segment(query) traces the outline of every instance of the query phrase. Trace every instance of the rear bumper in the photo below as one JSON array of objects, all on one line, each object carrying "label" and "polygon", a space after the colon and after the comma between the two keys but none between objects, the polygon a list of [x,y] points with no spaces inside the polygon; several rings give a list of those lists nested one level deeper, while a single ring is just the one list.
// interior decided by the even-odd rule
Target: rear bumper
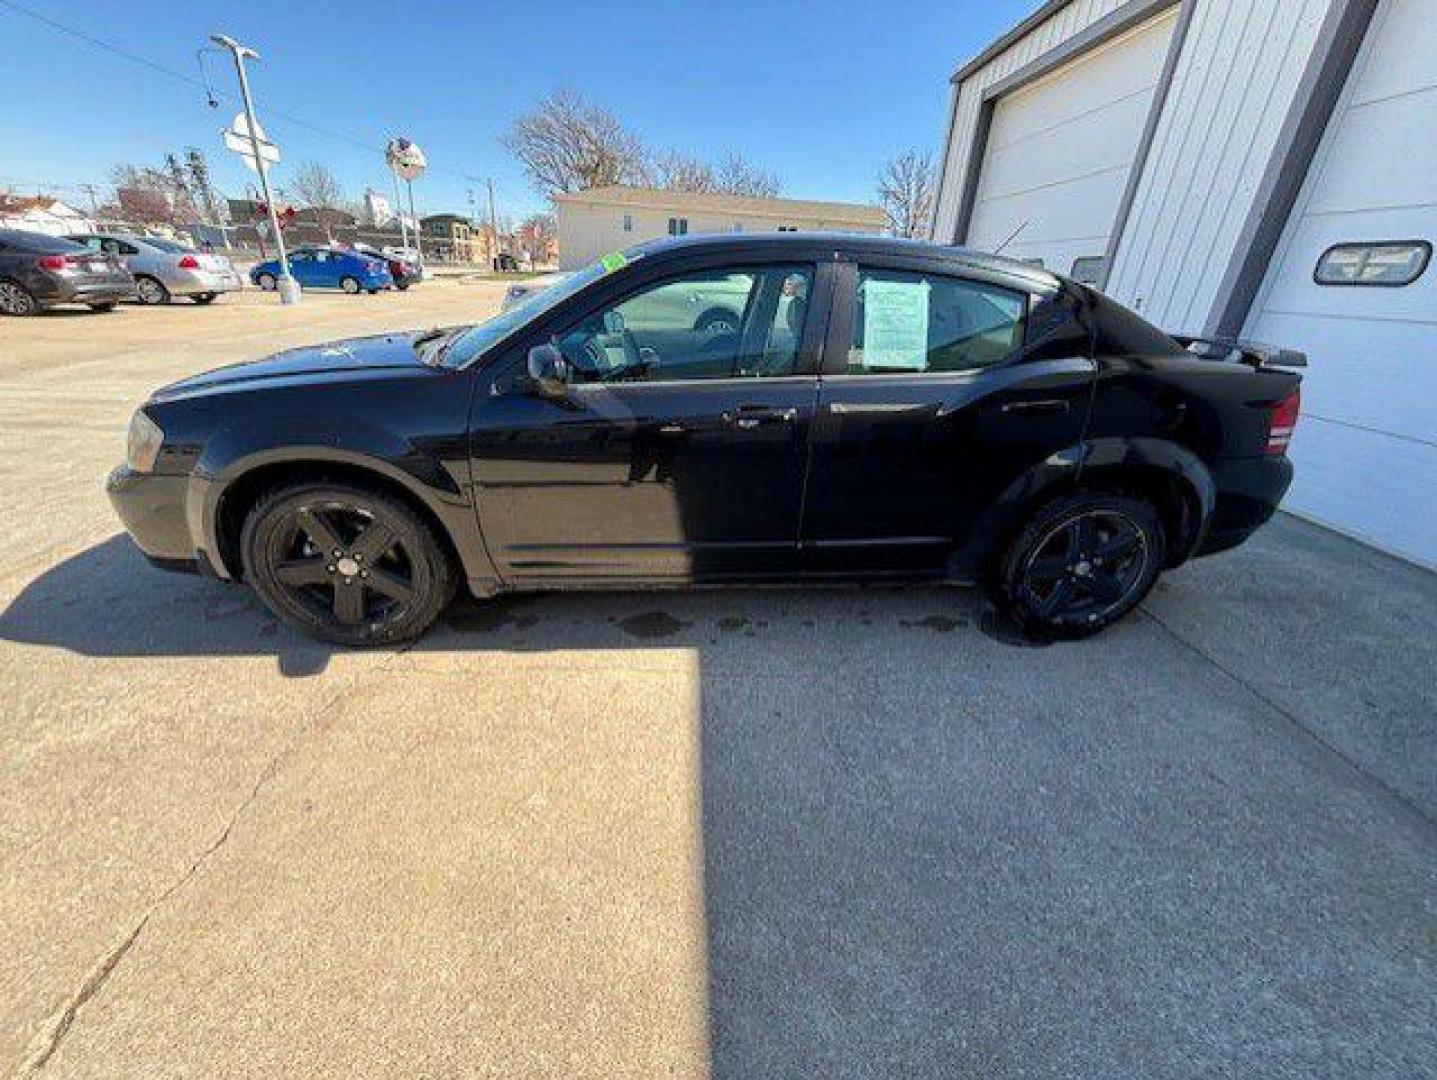
[{"label": "rear bumper", "polygon": [[41,288],[35,290],[36,299],[42,304],[77,303],[101,303],[116,302],[131,298],[136,294],[133,280],[71,278],[53,274],[45,274]]},{"label": "rear bumper", "polygon": [[1263,457],[1219,462],[1209,468],[1217,490],[1216,502],[1207,532],[1194,554],[1200,556],[1227,550],[1242,543],[1275,513],[1293,478],[1292,462],[1285,456]]},{"label": "rear bumper", "polygon": [[244,285],[237,272],[195,270],[191,271],[180,271],[164,283],[172,294],[184,296],[213,293],[217,294],[240,290]]}]

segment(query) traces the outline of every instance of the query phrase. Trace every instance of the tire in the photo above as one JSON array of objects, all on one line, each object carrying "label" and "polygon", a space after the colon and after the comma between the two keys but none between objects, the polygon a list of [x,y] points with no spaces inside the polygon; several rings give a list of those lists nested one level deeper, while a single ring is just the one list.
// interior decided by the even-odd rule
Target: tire
[{"label": "tire", "polygon": [[410,282],[406,281],[401,282],[396,282],[395,288],[403,292],[409,288]]},{"label": "tire", "polygon": [[113,312],[117,306],[117,302],[113,301],[106,301],[108,302],[92,303],[88,305],[93,312],[100,314]]},{"label": "tire", "polygon": [[193,294],[190,298],[195,304],[203,305],[211,303],[218,297],[218,293],[209,292],[205,293]]},{"label": "tire", "polygon": [[167,304],[171,301],[171,295],[168,289],[156,278],[146,275],[136,275],[136,296],[142,304],[153,306]]},{"label": "tire", "polygon": [[341,278],[339,283],[342,290],[351,295],[356,295],[360,293],[362,288],[359,281],[355,278],[351,276],[346,276]]},{"label": "tire", "polygon": [[38,302],[30,291],[16,281],[0,280],[0,315],[23,317],[37,315],[41,309]]},{"label": "tire", "polygon": [[276,488],[261,498],[248,514],[241,533],[240,548],[246,578],[269,609],[283,621],[309,635],[333,643],[356,646],[388,644],[412,640],[429,628],[453,598],[459,575],[443,544],[428,524],[400,500],[378,490],[348,484],[305,481]]},{"label": "tire", "polygon": [[258,275],[255,280],[259,288],[263,291],[275,291],[277,287],[277,281],[274,275],[266,272]]},{"label": "tire", "polygon": [[706,336],[717,336],[721,334],[736,334],[740,331],[741,317],[733,311],[721,307],[708,309],[700,315],[694,324],[694,330]]},{"label": "tire", "polygon": [[1044,505],[1009,544],[1000,561],[997,586],[999,604],[1028,636],[1042,640],[1073,640],[1092,636],[1123,617],[1144,599],[1163,568],[1165,539],[1159,513],[1149,502],[1132,496],[1100,493],[1076,493]]}]

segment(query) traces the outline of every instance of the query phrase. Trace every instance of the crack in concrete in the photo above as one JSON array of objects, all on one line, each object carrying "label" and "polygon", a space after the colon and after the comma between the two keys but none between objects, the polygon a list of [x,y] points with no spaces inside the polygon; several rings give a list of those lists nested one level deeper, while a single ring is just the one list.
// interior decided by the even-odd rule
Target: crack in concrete
[{"label": "crack in concrete", "polygon": [[1417,801],[1370,770],[1361,762],[1306,723],[1300,716],[1198,645],[1180,634],[1145,605],[1140,605],[1138,610],[1178,644],[1257,699],[1279,716],[1300,736],[1335,758],[1386,797],[1394,801],[1408,814],[1415,817],[1429,837],[1437,827],[1437,820]]},{"label": "crack in concrete", "polygon": [[[190,865],[186,871],[151,903],[125,939],[94,966],[76,990],[32,1043],[32,1051],[14,1075],[17,1079],[34,1075],[42,1070],[60,1048],[82,1009],[101,992],[119,965],[137,942],[152,916],[195,877],[216,852],[225,845],[238,823],[248,812],[264,788],[293,756],[319,725],[321,719],[339,700],[358,686],[358,681],[338,690],[316,706],[297,732],[263,768],[247,795],[230,815],[218,836]],[[396,651],[390,661],[380,665],[375,674],[384,674],[413,644]]]}]

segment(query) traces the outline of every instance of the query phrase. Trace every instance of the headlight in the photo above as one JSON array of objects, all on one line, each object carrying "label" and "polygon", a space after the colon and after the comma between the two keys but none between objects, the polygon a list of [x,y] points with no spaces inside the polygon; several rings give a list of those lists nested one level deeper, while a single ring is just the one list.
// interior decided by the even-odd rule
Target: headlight
[{"label": "headlight", "polygon": [[127,434],[126,463],[129,468],[137,472],[149,472],[153,469],[164,439],[164,433],[142,410],[138,410],[132,415]]}]

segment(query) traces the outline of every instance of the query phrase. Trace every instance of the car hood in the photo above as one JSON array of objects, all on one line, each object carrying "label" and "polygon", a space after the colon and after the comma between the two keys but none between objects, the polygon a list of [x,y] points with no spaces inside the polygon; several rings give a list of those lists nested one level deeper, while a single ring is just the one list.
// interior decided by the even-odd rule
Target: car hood
[{"label": "car hood", "polygon": [[414,331],[356,338],[288,350],[266,358],[221,367],[166,386],[155,392],[151,400],[161,401],[219,390],[248,389],[274,380],[341,381],[362,373],[386,369],[394,370],[427,368],[414,346],[416,338],[430,335],[434,331]]}]

